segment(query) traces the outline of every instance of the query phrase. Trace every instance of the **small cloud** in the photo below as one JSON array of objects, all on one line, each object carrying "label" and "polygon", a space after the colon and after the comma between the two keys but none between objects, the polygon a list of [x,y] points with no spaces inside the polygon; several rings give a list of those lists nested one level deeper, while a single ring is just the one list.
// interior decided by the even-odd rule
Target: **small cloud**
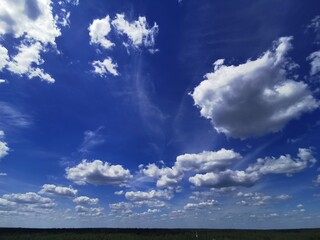
[{"label": "small cloud", "polygon": [[105,142],[105,138],[103,134],[102,133],[103,127],[99,127],[97,130],[93,131],[88,130],[84,132],[84,138],[82,143],[78,151],[81,153],[89,153],[93,148],[102,144]]}]

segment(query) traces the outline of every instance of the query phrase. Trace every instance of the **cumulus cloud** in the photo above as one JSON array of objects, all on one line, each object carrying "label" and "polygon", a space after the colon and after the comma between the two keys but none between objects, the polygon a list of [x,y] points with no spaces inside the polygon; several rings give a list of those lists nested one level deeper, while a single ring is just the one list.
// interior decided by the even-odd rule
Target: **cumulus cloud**
[{"label": "cumulus cloud", "polygon": [[316,52],[311,53],[307,59],[309,61],[310,61],[311,68],[310,71],[310,75],[312,76],[318,74],[320,71],[320,51],[316,51]]},{"label": "cumulus cloud", "polygon": [[132,176],[129,170],[125,169],[120,165],[111,165],[107,162],[104,163],[100,160],[95,160],[92,162],[88,162],[87,160],[83,160],[81,163],[74,167],[66,169],[66,177],[75,183],[80,185],[84,185],[88,183],[96,185],[110,185],[108,184],[115,185],[124,184],[133,177]]},{"label": "cumulus cloud", "polygon": [[126,192],[125,195],[126,198],[131,201],[141,201],[155,199],[162,199],[169,200],[173,197],[173,193],[172,191],[164,190],[152,190],[148,192],[136,191],[135,193],[134,191]]},{"label": "cumulus cloud", "polygon": [[98,198],[90,198],[86,196],[80,196],[76,198],[72,201],[75,202],[76,204],[83,205],[94,205],[98,204],[99,200]]},{"label": "cumulus cloud", "polygon": [[297,158],[292,158],[289,154],[285,155],[281,155],[279,158],[269,157],[263,158],[259,158],[255,164],[249,166],[247,169],[248,172],[254,172],[265,175],[266,174],[286,174],[290,175],[294,173],[299,172],[303,170],[309,166],[313,166],[316,162],[316,160],[313,155],[312,150],[304,148],[299,148]]},{"label": "cumulus cloud", "polygon": [[175,163],[176,168],[182,171],[211,171],[225,168],[230,165],[241,159],[241,154],[237,153],[232,150],[227,150],[223,148],[216,152],[210,151],[205,151],[201,153],[195,154],[186,154],[178,156]]},{"label": "cumulus cloud", "polygon": [[157,182],[157,186],[160,187],[171,187],[175,186],[180,182],[183,177],[183,173],[174,167],[170,168],[168,167],[164,167],[160,168],[155,164],[154,163],[147,165],[146,168],[142,169],[143,174],[151,178],[155,178],[158,179]]},{"label": "cumulus cloud", "polygon": [[183,179],[184,173],[189,172],[203,172],[214,171],[224,169],[237,161],[241,159],[241,155],[233,150],[227,150],[223,148],[217,151],[205,151],[200,153],[194,154],[184,154],[177,157],[173,167],[164,167],[160,168],[155,164],[150,164],[145,167],[142,171],[146,176],[153,178],[157,178],[157,187],[171,187],[175,186]]},{"label": "cumulus cloud", "polygon": [[[60,26],[66,26],[65,22],[70,14],[63,8],[57,9],[57,14],[53,13],[53,9],[51,0],[20,0],[16,1],[4,0],[1,2],[0,15],[0,37],[6,35],[11,35],[18,42],[16,50],[19,52],[16,55],[12,56],[4,46],[0,46],[0,70],[5,68],[13,73],[26,76],[31,79],[37,77],[50,83],[54,83],[54,79],[42,69],[38,67],[44,62],[40,55],[45,52],[48,47],[53,46],[55,49],[56,43],[56,38],[61,35],[61,31]],[[60,21],[59,17],[61,14],[65,16],[64,21]]]},{"label": "cumulus cloud", "polygon": [[112,59],[109,57],[101,61],[97,60],[97,61],[92,62],[92,66],[94,67],[94,72],[102,77],[104,77],[108,74],[112,74],[113,76],[117,76],[119,75],[117,69],[118,65],[115,63],[113,63]]},{"label": "cumulus cloud", "polygon": [[102,46],[103,48],[108,49],[115,45],[109,40],[106,38],[110,31],[111,31],[110,18],[108,14],[105,18],[101,19],[95,19],[89,27],[88,29],[91,40],[90,39],[90,44],[97,44]]},{"label": "cumulus cloud", "polygon": [[2,198],[15,204],[17,204],[17,208],[22,211],[36,211],[36,209],[50,209],[54,207],[56,205],[52,199],[44,197],[41,196],[36,193],[32,192],[26,192],[28,193],[23,193],[13,194],[15,193],[9,194],[3,194]]},{"label": "cumulus cloud", "polygon": [[89,217],[93,217],[102,216],[104,213],[104,208],[101,207],[97,208],[90,208],[79,205],[78,204],[75,208],[75,209],[79,216]]},{"label": "cumulus cloud", "polygon": [[43,188],[37,193],[47,195],[63,197],[71,198],[75,197],[78,191],[79,190],[74,189],[71,187],[67,187],[57,186],[53,184],[45,184],[41,187]]},{"label": "cumulus cloud", "polygon": [[220,172],[211,172],[204,174],[196,174],[196,175],[189,178],[189,181],[196,186],[199,187],[220,188],[225,187],[240,186],[249,187],[253,185],[259,178],[259,174],[254,172],[252,173],[248,173],[244,171],[232,170],[228,169]]},{"label": "cumulus cloud", "polygon": [[272,50],[268,50],[260,57],[254,60],[249,59],[246,63],[241,64],[237,66],[229,65],[231,66],[223,65],[222,61],[216,62],[214,71],[205,75],[206,79],[199,84],[191,94],[194,100],[196,106],[200,108],[201,116],[211,120],[213,126],[217,132],[226,134],[228,136],[238,138],[244,138],[260,136],[270,133],[279,131],[284,128],[287,123],[292,120],[300,117],[303,113],[310,112],[319,107],[319,103],[312,95],[308,87],[304,82],[294,81],[288,76],[293,65],[286,57],[287,52],[292,48],[291,41],[293,37],[283,37],[276,41]]},{"label": "cumulus cloud", "polygon": [[154,23],[153,27],[149,28],[146,18],[147,17],[139,17],[138,20],[131,22],[127,21],[124,14],[117,14],[114,20],[111,22],[114,27],[120,35],[126,35],[130,41],[124,45],[127,46],[131,46],[135,48],[139,48],[139,47],[143,46],[151,50],[152,51],[154,47],[155,43],[155,37],[159,30],[157,23]]}]

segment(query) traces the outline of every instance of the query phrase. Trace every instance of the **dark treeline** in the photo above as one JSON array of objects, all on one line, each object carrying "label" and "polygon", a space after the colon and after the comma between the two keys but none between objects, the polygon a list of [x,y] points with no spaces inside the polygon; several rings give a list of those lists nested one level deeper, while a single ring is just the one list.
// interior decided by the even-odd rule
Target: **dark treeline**
[{"label": "dark treeline", "polygon": [[140,239],[157,240],[179,240],[177,239],[186,240],[190,239],[209,240],[256,240],[286,240],[290,239],[299,240],[320,240],[320,229],[299,229],[277,230],[245,230],[225,229],[221,230],[203,229],[136,229],[132,228],[128,229],[122,228],[64,228],[40,229],[22,228],[0,228],[0,239],[11,240],[29,239],[32,240],[59,240],[67,240],[71,239],[84,240],[98,239],[105,240],[136,240]]}]

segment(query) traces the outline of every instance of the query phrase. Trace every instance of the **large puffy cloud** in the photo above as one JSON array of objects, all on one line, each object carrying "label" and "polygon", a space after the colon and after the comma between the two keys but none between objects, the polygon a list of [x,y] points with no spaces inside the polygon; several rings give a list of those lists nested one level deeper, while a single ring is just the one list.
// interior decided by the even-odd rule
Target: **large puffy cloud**
[{"label": "large puffy cloud", "polygon": [[98,198],[90,198],[86,196],[80,196],[76,198],[72,201],[75,202],[76,204],[83,205],[94,205],[98,204],[99,200]]},{"label": "large puffy cloud", "polygon": [[104,163],[100,160],[95,160],[92,162],[87,162],[87,160],[83,160],[81,163],[74,167],[66,169],[66,177],[75,183],[80,185],[84,185],[88,183],[96,185],[106,185],[110,184],[112,185],[125,184],[128,180],[132,178],[129,170],[125,169],[120,165],[111,165],[107,162]]},{"label": "large puffy cloud", "polygon": [[88,29],[91,40],[90,41],[91,44],[98,44],[102,46],[103,48],[108,49],[115,45],[109,40],[106,38],[109,33],[111,30],[110,22],[110,18],[108,14],[105,18],[101,19],[95,19],[89,27]]},{"label": "large puffy cloud", "polygon": [[316,52],[311,53],[307,59],[308,61],[309,59],[311,67],[310,71],[310,75],[312,76],[318,74],[320,71],[320,51],[316,51]]},{"label": "large puffy cloud", "polygon": [[126,192],[125,195],[126,198],[131,201],[141,201],[148,200],[161,199],[170,200],[173,196],[173,195],[172,191],[164,190],[152,190],[148,192],[136,191],[135,193],[134,191]]},{"label": "large puffy cloud", "polygon": [[236,66],[229,66],[223,65],[223,61],[216,62],[214,71],[205,75],[206,79],[196,87],[191,95],[195,103],[200,109],[201,116],[210,119],[217,132],[222,133],[235,138],[245,138],[264,135],[273,132],[279,131],[291,120],[300,117],[303,113],[312,111],[318,107],[319,103],[312,95],[308,87],[304,82],[294,81],[288,77],[288,70],[294,65],[286,57],[288,50],[292,48],[291,43],[292,37],[281,37],[275,44],[273,49],[266,52],[260,57],[254,60],[247,60],[247,62]]},{"label": "large puffy cloud", "polygon": [[52,196],[66,197],[71,198],[75,197],[78,191],[79,190],[74,189],[71,187],[67,187],[57,186],[53,184],[44,184],[39,192],[39,194],[51,195]]},{"label": "large puffy cloud", "polygon": [[119,75],[117,69],[118,65],[115,63],[113,63],[112,59],[109,57],[101,61],[97,60],[97,61],[92,62],[92,66],[94,67],[94,72],[102,77],[106,76],[107,74],[111,74],[115,76],[117,76]]},{"label": "large puffy cloud", "polygon": [[[63,7],[57,8],[57,14],[53,13],[53,9],[52,5],[55,3],[50,0],[18,0],[14,1],[8,0],[1,1],[0,16],[0,37],[4,35],[10,35],[14,37],[19,44],[15,44],[18,52],[16,55],[9,54],[7,49],[3,46],[0,47],[0,70],[5,68],[13,73],[26,76],[31,79],[37,77],[50,83],[54,83],[54,79],[42,69],[38,67],[45,62],[39,56],[50,46],[56,47],[55,39],[61,35],[60,26],[66,26],[66,22],[71,14],[64,9]],[[60,20],[60,14],[65,15],[64,21]]]},{"label": "large puffy cloud", "polygon": [[219,188],[235,186],[240,186],[249,187],[255,184],[255,183],[259,178],[259,174],[255,172],[251,173],[248,173],[244,171],[239,171],[237,170],[235,171],[229,169],[219,172],[211,172],[204,174],[197,174],[194,176],[189,178],[189,181],[196,186],[200,187]]},{"label": "large puffy cloud", "polygon": [[247,169],[248,172],[256,172],[263,175],[268,174],[287,174],[289,175],[298,172],[302,171],[310,165],[311,166],[315,164],[316,160],[313,155],[310,149],[303,148],[299,148],[297,158],[292,158],[289,154],[285,155],[281,155],[279,158],[269,157],[263,158],[259,158],[255,164],[249,166]]},{"label": "large puffy cloud", "polygon": [[159,29],[157,23],[154,23],[153,27],[149,28],[146,18],[140,16],[137,21],[130,22],[125,19],[125,15],[123,14],[117,14],[115,18],[112,22],[112,24],[115,28],[119,34],[126,35],[129,39],[129,43],[126,43],[136,48],[143,46],[151,50],[152,51],[154,51],[153,46],[154,48],[155,42],[155,36],[158,32]]}]

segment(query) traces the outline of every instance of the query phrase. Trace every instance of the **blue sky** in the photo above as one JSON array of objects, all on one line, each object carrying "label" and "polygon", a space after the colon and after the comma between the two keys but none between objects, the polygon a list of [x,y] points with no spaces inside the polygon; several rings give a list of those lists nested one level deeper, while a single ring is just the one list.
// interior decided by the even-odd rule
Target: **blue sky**
[{"label": "blue sky", "polygon": [[0,0],[0,227],[163,227],[244,228],[286,228],[319,227],[320,175],[319,169],[320,45],[320,15],[318,1],[196,1],[192,0],[168,1],[104,1],[64,0],[60,1],[40,0]]}]

